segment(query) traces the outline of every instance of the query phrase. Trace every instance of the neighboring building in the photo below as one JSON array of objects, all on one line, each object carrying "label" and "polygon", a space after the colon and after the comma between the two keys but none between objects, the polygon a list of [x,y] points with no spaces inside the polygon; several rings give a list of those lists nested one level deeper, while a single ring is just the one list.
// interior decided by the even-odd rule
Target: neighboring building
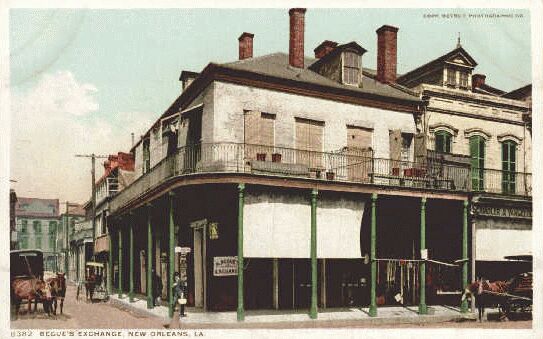
[{"label": "neighboring building", "polygon": [[44,270],[57,271],[57,266],[56,261],[57,253],[56,242],[55,242],[59,220],[59,203],[58,199],[44,199],[36,198],[18,197],[15,207],[16,226],[17,234],[17,245],[18,249],[38,249],[43,251],[44,257]]},{"label": "neighboring building", "polygon": [[[77,283],[82,283],[85,279],[85,271],[86,263],[92,259],[93,253],[93,233],[92,222],[87,216],[84,220],[76,221],[74,225],[74,231],[70,237],[70,269],[69,267],[71,281],[72,280]],[[91,202],[85,204],[85,208],[88,217],[91,209]]]},{"label": "neighboring building", "polygon": [[[111,265],[119,274],[108,282],[109,291],[115,286],[120,294],[147,294],[148,308],[152,307],[151,269],[165,281],[162,297],[168,297],[175,268],[188,278],[189,304],[204,310],[238,310],[238,319],[243,319],[243,309],[291,309],[310,308],[312,316],[316,316],[316,307],[370,306],[370,315],[376,315],[376,305],[398,304],[393,298],[398,292],[404,305],[419,305],[420,313],[426,313],[425,294],[429,303],[460,303],[460,297],[447,301],[445,296],[461,292],[468,279],[468,253],[463,252],[470,240],[466,225],[471,183],[468,159],[429,157],[415,122],[424,114],[424,103],[419,94],[396,83],[397,28],[385,25],[377,30],[377,71],[363,69],[365,49],[355,42],[340,43],[325,41],[315,48],[315,59],[303,56],[305,8],[289,10],[290,24],[289,52],[253,57],[253,34],[243,33],[239,38],[239,61],[222,64],[209,63],[201,73],[185,72],[181,76],[183,92],[130,150],[135,156],[135,181],[110,200],[107,226],[111,237]],[[462,258],[463,265],[451,269],[419,260],[428,257],[449,263]],[[173,254],[176,246],[191,249],[189,254]],[[405,272],[397,277],[386,272]],[[433,281],[427,291],[425,281]]]},{"label": "neighboring building", "polygon": [[[109,209],[109,204],[112,197],[119,192],[132,183],[134,179],[134,158],[133,154],[129,153],[118,152],[118,155],[110,155],[104,163],[104,175],[96,182],[96,201],[95,234],[94,253],[96,261],[107,263],[110,257],[109,246],[109,236],[107,224]],[[106,264],[105,275],[106,276],[109,274]],[[88,220],[91,220],[91,215]]]},{"label": "neighboring building", "polygon": [[18,249],[17,248],[17,237],[16,220],[15,209],[17,200],[17,196],[15,191],[12,189],[10,189],[10,250]]},{"label": "neighboring building", "polygon": [[531,263],[507,261],[504,257],[531,255],[532,233],[532,142],[530,125],[531,117],[531,85],[506,93],[487,84],[485,75],[474,73],[477,62],[458,42],[457,47],[448,53],[409,72],[398,78],[398,83],[416,91],[427,103],[424,113],[418,121],[418,130],[427,136],[426,141],[427,147],[446,158],[468,156],[471,162],[471,189],[473,193],[471,208],[471,220],[473,227],[473,256],[475,260],[475,275],[490,279],[506,279],[516,273],[531,271]]},{"label": "neighboring building", "polygon": [[58,255],[58,271],[66,273],[68,279],[75,281],[76,280],[74,267],[75,259],[73,252],[70,249],[70,241],[75,232],[75,227],[76,223],[85,220],[85,211],[82,205],[79,204],[66,202],[65,207],[65,213],[60,215],[59,225],[56,240]]}]

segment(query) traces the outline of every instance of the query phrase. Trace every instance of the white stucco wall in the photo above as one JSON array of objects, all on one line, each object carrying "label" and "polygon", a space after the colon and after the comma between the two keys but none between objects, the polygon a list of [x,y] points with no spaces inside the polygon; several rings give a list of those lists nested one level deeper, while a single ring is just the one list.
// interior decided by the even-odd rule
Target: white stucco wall
[{"label": "white stucco wall", "polygon": [[499,261],[504,260],[504,256],[517,255],[521,255],[532,254],[532,230],[493,229],[476,229],[476,260]]},{"label": "white stucco wall", "polygon": [[[296,193],[291,191],[287,194],[274,192],[247,193],[245,200],[244,215],[244,256],[249,257],[274,258],[310,258],[311,218],[310,196],[309,192],[300,192]],[[323,197],[318,197],[317,208],[317,258],[360,258],[360,231],[364,206],[364,201],[343,196],[335,199]]]},{"label": "white stucco wall", "polygon": [[244,110],[255,110],[276,115],[275,126],[275,147],[296,147],[295,134],[295,118],[303,118],[321,121],[325,122],[323,151],[334,151],[347,146],[347,125],[351,125],[373,129],[373,148],[377,157],[389,158],[389,130],[399,129],[403,132],[415,133],[415,125],[412,113],[397,112],[328,100],[285,93],[269,90],[220,82],[215,82],[214,103],[213,142],[243,142],[244,134]]}]

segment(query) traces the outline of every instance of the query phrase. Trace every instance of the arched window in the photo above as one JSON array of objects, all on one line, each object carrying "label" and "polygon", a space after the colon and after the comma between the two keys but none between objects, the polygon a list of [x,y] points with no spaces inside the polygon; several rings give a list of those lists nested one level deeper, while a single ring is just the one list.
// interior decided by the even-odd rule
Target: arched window
[{"label": "arched window", "polygon": [[516,186],[516,153],[517,143],[511,140],[507,140],[502,143],[502,189],[503,193],[510,194],[514,194]]},{"label": "arched window", "polygon": [[440,130],[435,132],[435,150],[436,152],[445,153],[451,153],[452,135],[452,134],[448,132],[443,130]]},{"label": "arched window", "polygon": [[471,167],[472,189],[476,191],[484,190],[484,173],[485,143],[485,139],[478,135],[476,135],[469,138],[470,148],[471,163]]}]

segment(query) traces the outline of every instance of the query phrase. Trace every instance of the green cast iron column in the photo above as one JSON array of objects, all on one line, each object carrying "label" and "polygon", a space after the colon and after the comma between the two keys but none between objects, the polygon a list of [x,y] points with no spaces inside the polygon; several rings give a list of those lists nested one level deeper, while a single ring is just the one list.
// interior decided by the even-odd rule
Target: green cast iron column
[{"label": "green cast iron column", "polygon": [[238,255],[238,296],[237,319],[239,321],[244,321],[244,300],[243,289],[244,285],[243,278],[243,221],[244,199],[244,194],[245,186],[242,182],[238,186]]},{"label": "green cast iron column", "polygon": [[129,302],[133,302],[134,300],[134,242],[133,233],[135,218],[131,217],[130,219],[129,234],[129,269]]},{"label": "green cast iron column", "polygon": [[[423,260],[420,264],[420,291],[419,310],[419,314],[427,314],[428,312],[426,302],[426,264]],[[426,249],[426,198],[422,198],[421,201],[420,239],[420,246],[421,252]]]},{"label": "green cast iron column", "polygon": [[119,240],[118,253],[118,292],[119,298],[122,298],[122,279],[123,281],[122,262],[123,258],[122,257],[122,232],[121,228],[119,228],[118,233]]},{"label": "green cast iron column", "polygon": [[373,317],[377,316],[376,293],[377,268],[376,253],[376,203],[378,195],[374,192],[371,197],[371,212],[370,249],[371,271],[371,280],[370,301],[369,316]]},{"label": "green cast iron column", "polygon": [[112,237],[113,232],[112,228],[109,228],[108,241],[108,258],[107,279],[107,291],[108,295],[112,295],[113,293],[113,249],[112,242],[113,244]]},{"label": "green cast iron column", "polygon": [[317,209],[317,200],[318,190],[314,188],[311,193],[311,248],[310,252],[311,256],[311,298],[310,319],[317,319],[317,219],[316,213]]},{"label": "green cast iron column", "polygon": [[[462,288],[465,289],[468,283],[468,202],[466,199],[463,203],[463,223],[462,246],[462,256],[463,260],[462,275]],[[468,311],[468,305],[466,297],[461,304],[461,312],[464,313]]]},{"label": "green cast iron column", "polygon": [[152,268],[153,264],[152,255],[152,239],[151,216],[151,206],[148,206],[147,211],[148,215],[147,232],[147,252],[146,259],[147,277],[146,281],[147,293],[147,308],[151,310],[154,306],[154,302],[152,292]]},{"label": "green cast iron column", "polygon": [[169,310],[168,311],[169,317],[172,318],[174,313],[174,304],[173,291],[175,263],[174,262],[175,257],[174,248],[175,244],[174,227],[173,206],[174,200],[174,193],[170,191],[169,212],[169,264],[168,275],[169,273],[168,282]]}]

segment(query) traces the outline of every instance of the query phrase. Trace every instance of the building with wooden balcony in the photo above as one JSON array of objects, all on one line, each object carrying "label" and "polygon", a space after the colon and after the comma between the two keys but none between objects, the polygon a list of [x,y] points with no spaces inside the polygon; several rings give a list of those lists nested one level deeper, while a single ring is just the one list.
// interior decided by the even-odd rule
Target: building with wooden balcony
[{"label": "building with wooden balcony", "polygon": [[[305,9],[289,10],[290,26],[289,52],[253,57],[253,33],[244,33],[238,38],[239,60],[223,64],[210,63],[199,73],[183,71],[180,78],[183,83],[181,94],[130,150],[135,157],[135,181],[111,198],[107,223],[110,253],[108,283],[108,289],[130,299],[146,297],[149,309],[154,307],[156,295],[167,301],[173,316],[172,282],[175,270],[188,279],[188,304],[208,311],[237,310],[239,321],[244,318],[244,309],[309,309],[310,317],[317,317],[317,308],[353,306],[368,307],[370,315],[377,315],[377,307],[395,304],[418,305],[420,314],[427,314],[427,303],[460,305],[460,294],[469,279],[471,236],[467,225],[472,182],[469,157],[429,156],[416,122],[424,115],[424,102],[418,93],[396,83],[397,28],[385,25],[377,30],[377,71],[363,68],[364,48],[354,41],[341,44],[327,40],[315,48],[315,59],[303,56]],[[162,291],[156,290],[154,273],[162,280]],[[467,303],[462,303],[461,311],[467,311]]]},{"label": "building with wooden balcony", "polygon": [[472,241],[473,272],[477,276],[492,280],[507,279],[514,274],[531,271],[531,262],[509,261],[505,257],[527,257],[531,255],[532,231],[532,176],[531,95],[531,84],[507,93],[488,84],[484,74],[473,74],[478,63],[458,42],[455,49],[399,77],[397,82],[417,92],[426,103],[424,110],[417,121],[417,129],[425,134],[423,150],[427,148],[446,158],[462,156],[469,157],[471,164],[471,188],[472,194],[470,214]]}]

